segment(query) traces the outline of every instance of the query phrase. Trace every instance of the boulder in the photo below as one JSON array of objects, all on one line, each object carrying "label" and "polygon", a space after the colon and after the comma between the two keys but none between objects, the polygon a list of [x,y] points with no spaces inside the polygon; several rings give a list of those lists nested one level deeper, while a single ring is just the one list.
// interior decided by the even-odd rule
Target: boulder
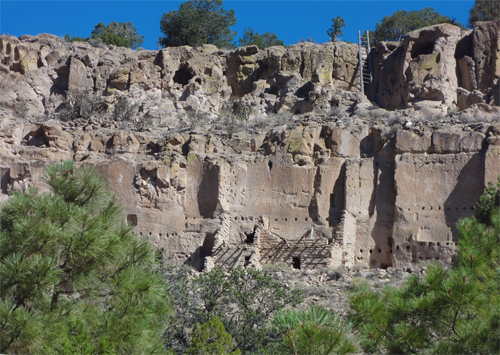
[{"label": "boulder", "polygon": [[[137,152],[140,146],[139,142],[132,132],[128,132],[122,131],[118,131],[113,134],[112,138],[108,142],[106,149],[106,154],[112,154],[116,153],[120,154],[125,153],[132,153]],[[91,148],[93,143],[95,141],[91,141]]]}]

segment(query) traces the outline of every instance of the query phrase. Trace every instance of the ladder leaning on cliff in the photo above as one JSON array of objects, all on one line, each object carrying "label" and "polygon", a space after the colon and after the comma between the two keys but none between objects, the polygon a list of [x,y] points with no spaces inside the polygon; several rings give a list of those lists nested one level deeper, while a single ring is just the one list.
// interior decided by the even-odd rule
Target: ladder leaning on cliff
[{"label": "ladder leaning on cliff", "polygon": [[361,36],[361,32],[358,30],[358,48],[360,84],[360,89],[371,101],[372,91],[373,93],[372,63],[370,53],[370,44],[369,31],[367,30],[365,36]]}]

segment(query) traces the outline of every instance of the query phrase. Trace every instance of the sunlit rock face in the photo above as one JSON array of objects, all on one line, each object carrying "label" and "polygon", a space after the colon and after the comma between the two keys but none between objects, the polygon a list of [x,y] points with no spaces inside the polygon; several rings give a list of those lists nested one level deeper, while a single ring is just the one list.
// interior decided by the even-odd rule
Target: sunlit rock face
[{"label": "sunlit rock face", "polygon": [[[372,51],[374,70],[374,91],[367,96],[360,92],[357,44],[335,43],[320,44],[301,43],[286,47],[273,47],[263,50],[250,46],[227,51],[212,46],[167,48],[160,51],[138,51],[110,46],[95,48],[86,43],[67,44],[51,34],[0,38],[0,201],[6,200],[12,191],[23,191],[33,185],[45,189],[41,179],[45,165],[70,158],[81,164],[91,164],[104,175],[124,210],[124,220],[132,224],[135,232],[149,239],[155,247],[176,262],[188,264],[199,270],[219,265],[225,268],[283,262],[297,269],[345,265],[379,269],[437,259],[449,264],[455,253],[456,221],[473,214],[473,207],[488,181],[495,181],[500,171],[500,132],[497,96],[499,71],[498,47],[500,22],[478,23],[472,31],[464,32],[452,25],[438,25],[409,33],[401,43],[379,43]],[[57,119],[64,92],[69,89],[90,89],[100,97],[104,112],[88,120],[63,122]],[[135,122],[116,121],[111,115],[119,99],[125,98],[138,107],[137,117],[150,123],[149,129],[139,129]],[[221,120],[225,111],[245,121],[231,128]],[[445,114],[448,108],[457,107],[464,111]],[[375,99],[381,107],[399,111],[391,112],[374,107]]]}]

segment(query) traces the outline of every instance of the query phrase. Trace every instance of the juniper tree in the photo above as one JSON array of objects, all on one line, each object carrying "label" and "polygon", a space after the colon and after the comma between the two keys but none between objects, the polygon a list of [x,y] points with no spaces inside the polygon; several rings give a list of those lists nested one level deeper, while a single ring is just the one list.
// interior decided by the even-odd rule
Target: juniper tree
[{"label": "juniper tree", "polygon": [[136,28],[132,22],[120,22],[118,23],[113,21],[105,25],[101,23],[96,24],[94,29],[91,33],[91,39],[98,40],[102,40],[103,43],[108,44],[135,49],[142,45],[144,36],[138,34]]},{"label": "juniper tree", "polygon": [[417,11],[412,11],[398,10],[390,16],[385,16],[380,23],[376,23],[375,30],[372,38],[374,44],[380,41],[401,41],[406,34],[417,29],[443,23],[448,23],[463,27],[460,23],[453,19],[438,13],[431,6]]},{"label": "juniper tree", "polygon": [[327,35],[328,35],[331,42],[339,41],[343,34],[343,28],[345,28],[345,22],[343,18],[339,16],[335,17],[337,18],[332,18],[332,23],[331,27],[327,31]]},{"label": "juniper tree", "polygon": [[230,48],[234,46],[232,42],[236,32],[232,32],[230,28],[235,25],[236,21],[234,14],[234,10],[225,10],[222,6],[224,0],[189,0],[179,5],[179,11],[172,11],[163,14],[160,23],[160,29],[164,36],[159,38],[159,43],[164,47],[188,45],[191,46],[199,46],[205,44],[213,44],[220,48]]},{"label": "juniper tree", "polygon": [[44,179],[50,190],[42,193],[33,187],[24,193],[16,192],[2,206],[0,212],[0,353],[71,354],[117,354],[160,353],[164,351],[160,335],[167,310],[165,287],[160,274],[155,272],[153,253],[148,241],[132,234],[130,226],[125,223],[120,208],[106,188],[105,179],[87,165],[77,170],[71,160],[47,167]]},{"label": "juniper tree", "polygon": [[216,316],[213,319],[201,325],[198,322],[194,327],[192,335],[191,345],[187,353],[191,355],[203,355],[207,354],[216,355],[225,355],[229,354],[234,355],[241,355],[240,349],[232,350],[234,346],[232,336],[226,332],[222,323]]},{"label": "juniper tree", "polygon": [[[447,269],[442,264],[434,263],[429,266],[424,277],[413,274],[402,288],[387,288],[382,291],[374,291],[366,287],[360,287],[351,294],[350,305],[352,316],[362,337],[362,343],[364,350],[371,353],[386,349],[391,353],[404,354],[414,353],[463,354],[468,353],[497,354],[500,350],[498,338],[500,326],[500,295],[498,291],[500,283],[500,216],[498,204],[498,190],[492,191],[490,186],[481,199],[481,205],[488,206],[478,212],[484,218],[487,210],[487,218],[482,220],[488,223],[481,223],[474,217],[462,219],[457,225],[460,234],[458,242],[458,255],[452,267]],[[496,198],[496,204],[489,203]]]},{"label": "juniper tree", "polygon": [[476,0],[474,5],[470,11],[469,23],[472,25],[478,21],[489,21],[496,20],[500,19],[500,2],[496,0]]},{"label": "juniper tree", "polygon": [[273,46],[284,46],[284,42],[278,39],[277,35],[275,33],[267,32],[260,34],[256,32],[250,28],[245,28],[243,37],[239,39],[239,46],[243,46],[256,45],[260,50]]},{"label": "juniper tree", "polygon": [[217,267],[209,272],[202,273],[191,279],[187,275],[186,269],[172,270],[165,275],[168,285],[168,291],[175,309],[173,314],[169,317],[164,335],[164,341],[167,348],[172,349],[179,354],[183,354],[190,347],[190,340],[187,335],[196,323],[203,324],[212,320],[216,317],[222,322],[226,332],[230,334],[242,353],[262,353],[266,346],[278,339],[280,334],[268,326],[273,314],[288,305],[295,305],[301,302],[302,298],[299,291],[293,291],[279,282],[272,280],[271,276],[254,268],[244,269],[240,267],[233,269],[228,273]]}]

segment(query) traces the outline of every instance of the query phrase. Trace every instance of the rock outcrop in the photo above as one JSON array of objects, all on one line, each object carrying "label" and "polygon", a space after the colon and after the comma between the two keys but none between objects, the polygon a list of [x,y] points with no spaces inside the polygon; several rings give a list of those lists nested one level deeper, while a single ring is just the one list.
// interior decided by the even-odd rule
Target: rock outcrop
[{"label": "rock outcrop", "polygon": [[[260,51],[254,45],[227,51],[212,46],[167,48],[160,51],[137,51],[111,46],[95,49],[87,43],[64,43],[53,35],[2,37],[0,41],[0,202],[13,191],[22,191],[32,185],[44,188],[41,177],[45,165],[68,158],[95,166],[107,179],[135,230],[176,261],[202,269],[218,264],[226,268],[282,262],[299,269],[341,265],[374,268],[400,267],[435,258],[449,264],[454,255],[457,232],[454,227],[459,218],[469,216],[487,181],[494,181],[500,172],[500,130],[496,95],[499,81],[498,47],[500,22],[479,23],[472,31],[464,32],[452,25],[440,25],[412,32],[400,43],[379,43],[372,52],[375,66],[373,96],[382,107],[401,110],[392,113],[375,107],[359,89],[358,47],[354,44],[338,43],[316,44],[300,43],[287,48],[273,47]],[[89,89],[103,98],[103,105],[110,113],[121,96],[138,105],[139,115],[152,121],[152,127],[143,131],[103,115],[79,122],[57,120],[62,93],[69,89]],[[244,125],[222,119],[224,111],[246,120]],[[455,106],[465,110],[444,116],[441,112]],[[200,112],[205,112],[201,123],[191,114]],[[14,117],[13,110],[25,117]]]},{"label": "rock outcrop", "polygon": [[[383,107],[390,109],[413,107],[417,108],[428,107],[446,109],[456,105],[461,109],[465,109],[475,104],[499,105],[498,91],[500,72],[499,56],[500,20],[490,22],[478,22],[472,31],[461,31],[458,27],[448,24],[437,25],[417,30],[406,35],[401,43],[381,42],[376,45],[372,53],[374,64],[374,99]],[[483,105],[483,109],[487,111],[491,109]]]}]

